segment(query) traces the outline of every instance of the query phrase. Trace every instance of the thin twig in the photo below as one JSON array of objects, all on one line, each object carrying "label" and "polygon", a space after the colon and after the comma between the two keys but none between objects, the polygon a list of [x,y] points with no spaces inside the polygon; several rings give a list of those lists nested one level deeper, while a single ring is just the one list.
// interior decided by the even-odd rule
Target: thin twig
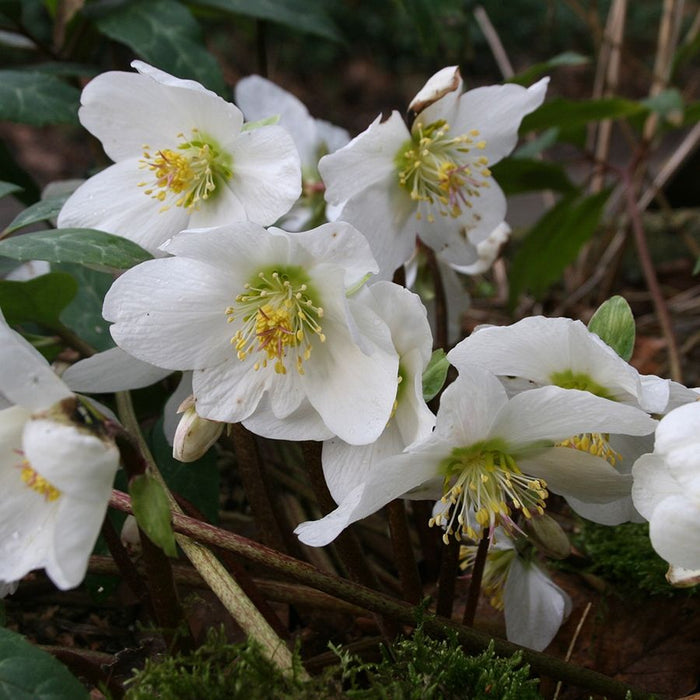
[{"label": "thin twig", "polygon": [[[576,642],[580,634],[586,619],[593,605],[589,602],[584,610],[583,614],[582,614],[570,643],[565,657],[565,661],[569,662],[571,658]],[[562,681],[558,681],[556,687],[552,700],[557,700],[559,694],[562,686]]]}]

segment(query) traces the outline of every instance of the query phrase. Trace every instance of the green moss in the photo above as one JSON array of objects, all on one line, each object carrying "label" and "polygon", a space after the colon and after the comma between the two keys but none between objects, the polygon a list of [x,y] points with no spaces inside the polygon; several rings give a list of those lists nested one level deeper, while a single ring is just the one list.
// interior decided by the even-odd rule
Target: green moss
[{"label": "green moss", "polygon": [[329,668],[320,676],[304,681],[300,679],[301,662],[296,652],[294,672],[285,677],[263,655],[256,644],[227,644],[220,633],[211,633],[208,642],[191,654],[148,661],[145,668],[129,681],[125,700],[150,700],[157,697],[166,700],[255,700],[286,698],[293,700],[345,698],[368,700],[378,698],[414,700],[447,700],[461,698],[473,700],[533,700],[541,697],[536,689],[538,681],[529,679],[529,668],[521,665],[519,654],[509,658],[498,658],[491,647],[478,656],[466,656],[455,637],[440,641],[428,638],[419,627],[411,638],[398,640],[390,649],[383,649],[383,660],[378,663],[366,663],[348,652],[337,649],[339,665]]},{"label": "green moss", "polygon": [[584,522],[578,535],[573,538],[574,544],[585,552],[591,561],[587,571],[602,578],[626,595],[672,595],[680,590],[673,587],[666,581],[665,575],[668,568],[667,563],[656,554],[651,545],[649,538],[648,524],[627,523],[613,527]]}]

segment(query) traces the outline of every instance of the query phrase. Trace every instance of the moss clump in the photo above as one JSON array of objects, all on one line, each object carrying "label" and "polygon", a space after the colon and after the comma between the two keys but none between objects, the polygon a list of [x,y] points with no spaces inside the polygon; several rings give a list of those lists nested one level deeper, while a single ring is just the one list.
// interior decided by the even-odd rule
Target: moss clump
[{"label": "moss clump", "polygon": [[[529,679],[529,667],[521,665],[521,658],[518,653],[508,659],[495,656],[492,643],[481,655],[469,656],[464,653],[455,636],[445,640],[434,640],[426,636],[419,627],[411,638],[399,640],[391,649],[384,649],[384,658],[381,663],[361,666],[369,688],[348,690],[348,697],[364,700],[383,698],[395,700],[534,700],[542,697],[537,690],[538,681]],[[343,667],[347,678],[348,664],[344,658]]]},{"label": "moss clump", "polygon": [[125,700],[151,700],[155,698],[166,700],[262,700],[283,698],[294,700],[340,699],[367,700],[382,698],[405,700],[533,700],[541,698],[536,689],[538,681],[529,679],[528,666],[522,666],[519,654],[509,658],[498,658],[491,647],[478,656],[466,656],[455,637],[440,641],[428,638],[419,627],[411,638],[398,640],[391,648],[383,650],[383,660],[379,663],[366,663],[348,652],[336,649],[340,663],[314,678],[302,681],[300,657],[295,653],[295,670],[285,677],[265,658],[256,644],[226,644],[221,634],[212,632],[207,643],[191,654],[148,661],[145,668],[129,680]]},{"label": "moss clump", "polygon": [[593,563],[586,569],[591,573],[599,576],[627,595],[661,595],[670,596],[679,591],[667,582],[665,576],[669,565],[655,553],[650,543],[648,524],[627,523],[613,527],[583,521],[580,534],[574,538],[574,544],[585,552]]}]

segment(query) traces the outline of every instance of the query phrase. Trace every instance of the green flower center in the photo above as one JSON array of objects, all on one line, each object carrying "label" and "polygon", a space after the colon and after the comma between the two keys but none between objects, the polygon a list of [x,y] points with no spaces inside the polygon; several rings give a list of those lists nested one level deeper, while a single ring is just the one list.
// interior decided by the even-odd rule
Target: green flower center
[{"label": "green flower center", "polygon": [[[479,135],[477,129],[455,137],[449,135],[449,124],[443,119],[425,126],[419,121],[414,125],[411,139],[402,146],[395,160],[399,183],[416,202],[428,204],[435,208],[440,215],[458,217],[467,209],[472,208],[472,199],[480,195],[479,189],[489,186],[490,171],[486,157],[473,153],[485,147],[485,141],[476,141]],[[434,213],[430,210],[427,215],[428,221],[435,221]],[[423,217],[419,210],[417,218]]]},{"label": "green flower center", "polygon": [[189,209],[198,209],[202,202],[213,197],[218,186],[233,176],[231,155],[222,151],[213,140],[203,135],[196,129],[192,129],[192,138],[186,142],[184,134],[177,134],[182,141],[175,149],[164,149],[153,152],[149,145],[145,145],[140,167],[152,173],[153,180],[140,182],[139,187],[146,187],[145,194],[163,203],[162,211],[167,211],[172,205]]},{"label": "green flower center", "polygon": [[286,363],[291,355],[298,374],[304,374],[303,363],[311,357],[313,339],[317,336],[320,342],[325,342],[321,324],[323,309],[318,303],[318,296],[310,285],[308,277],[301,268],[292,266],[260,271],[254,279],[244,285],[245,292],[237,296],[234,304],[225,310],[229,324],[238,321],[241,325],[231,339],[239,360],[243,361],[252,355],[257,355],[254,367],[256,371],[272,362],[276,373],[285,374],[287,370]]},{"label": "green flower center", "polygon": [[444,494],[441,499],[444,509],[429,521],[430,526],[437,525],[446,530],[442,538],[447,544],[450,535],[477,540],[485,528],[493,529],[501,523],[516,527],[510,516],[513,509],[520,510],[526,518],[530,518],[533,511],[543,515],[547,496],[546,485],[543,481],[523,474],[512,456],[505,451],[505,445],[500,441],[490,441],[467,447],[454,449],[451,455],[441,462],[440,469],[444,476]]},{"label": "green flower center", "polygon": [[588,392],[600,397],[612,400],[614,399],[610,392],[606,388],[594,381],[591,377],[582,372],[576,373],[569,369],[560,372],[556,372],[549,376],[550,381],[553,385],[568,389],[575,389]]}]

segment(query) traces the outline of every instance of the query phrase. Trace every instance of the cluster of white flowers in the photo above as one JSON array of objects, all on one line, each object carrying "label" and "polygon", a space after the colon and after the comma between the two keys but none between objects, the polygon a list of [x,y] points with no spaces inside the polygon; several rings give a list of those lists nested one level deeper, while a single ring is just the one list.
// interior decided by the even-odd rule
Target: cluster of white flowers
[{"label": "cluster of white flowers", "polygon": [[[398,498],[439,500],[431,524],[466,542],[488,533],[495,542],[523,531],[523,523],[545,513],[549,492],[560,494],[580,515],[608,525],[647,517],[651,522],[653,545],[675,566],[698,569],[700,488],[697,444],[700,415],[692,393],[661,378],[642,376],[579,321],[533,317],[510,326],[480,328],[447,355],[459,377],[445,389],[435,416],[424,401],[422,379],[431,356],[432,338],[426,309],[418,296],[388,279],[414,256],[419,239],[452,274],[481,272],[492,263],[508,233],[505,198],[489,168],[514,150],[521,119],[544,101],[547,78],[526,89],[514,84],[463,91],[458,68],[447,67],[432,77],[409,105],[409,126],[396,111],[351,140],[343,130],[312,119],[300,101],[260,77],[246,78],[235,91],[240,109],[200,86],[135,61],[136,73],[111,72],[97,77],[83,91],[80,120],[99,139],[115,164],[83,183],[62,208],[58,225],[101,229],[135,241],[157,256],[119,276],[105,298],[103,312],[118,348],[75,365],[64,376],[74,390],[99,392],[144,385],[173,371],[186,371],[184,413],[175,443],[175,456],[192,460],[216,440],[224,424],[239,422],[261,437],[323,441],[323,470],[338,508],[318,521],[301,523],[295,531],[304,543],[327,545],[346,527]],[[4,499],[14,487],[37,501],[34,523],[18,516],[19,499],[2,508],[3,551],[0,582],[12,582],[34,566],[44,566],[60,586],[74,585],[84,573],[85,542],[48,544],[50,519],[101,517],[116,459],[111,448],[77,428],[50,424],[36,412],[73,394],[42,369],[42,404],[28,403],[3,384],[0,389],[16,406],[3,410]],[[34,430],[62,432],[62,450],[73,450],[77,440],[91,443],[71,463],[71,477],[33,443]],[[520,591],[545,575],[530,564],[511,566],[506,591]],[[552,636],[528,637],[506,602],[509,636],[542,647]],[[570,604],[555,585],[543,585],[554,592],[557,628]],[[89,459],[94,468],[74,485],[76,469]],[[80,565],[69,563],[79,549]],[[680,405],[658,424],[657,418]]]}]

